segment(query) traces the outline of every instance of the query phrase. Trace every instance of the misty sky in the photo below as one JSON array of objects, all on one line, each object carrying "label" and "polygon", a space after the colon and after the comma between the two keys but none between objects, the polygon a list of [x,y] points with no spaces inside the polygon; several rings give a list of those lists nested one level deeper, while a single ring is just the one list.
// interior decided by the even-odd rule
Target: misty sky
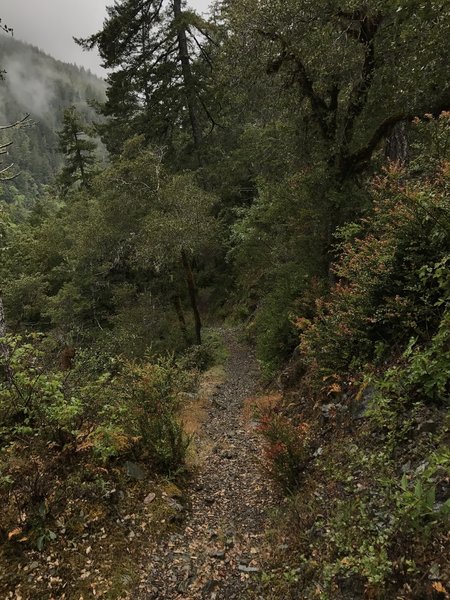
[{"label": "misty sky", "polygon": [[[95,52],[83,52],[73,41],[72,36],[83,37],[98,31],[102,24],[105,14],[105,6],[113,4],[112,0],[1,0],[0,16],[5,24],[13,28],[15,38],[31,43],[60,60],[85,66],[100,75],[104,75],[104,71],[99,66],[99,59]],[[190,0],[189,4],[200,12],[206,11],[211,0]]]}]

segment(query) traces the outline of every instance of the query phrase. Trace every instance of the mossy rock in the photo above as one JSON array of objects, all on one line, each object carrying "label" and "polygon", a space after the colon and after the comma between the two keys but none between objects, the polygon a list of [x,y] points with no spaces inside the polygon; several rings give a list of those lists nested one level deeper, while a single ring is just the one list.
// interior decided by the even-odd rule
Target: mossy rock
[{"label": "mossy rock", "polygon": [[184,495],[181,489],[172,482],[167,482],[162,488],[163,492],[170,498],[181,500],[183,499]]}]

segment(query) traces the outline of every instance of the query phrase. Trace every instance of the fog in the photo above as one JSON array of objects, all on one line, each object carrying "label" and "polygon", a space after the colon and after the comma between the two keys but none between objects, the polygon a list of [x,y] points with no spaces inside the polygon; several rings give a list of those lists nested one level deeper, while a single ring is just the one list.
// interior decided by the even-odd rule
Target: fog
[{"label": "fog", "polygon": [[40,69],[38,74],[31,64],[21,54],[14,58],[9,58],[1,65],[7,71],[7,84],[10,92],[18,104],[27,108],[27,111],[38,117],[43,117],[48,111],[54,92],[53,82],[54,74],[50,69],[46,69],[44,72]]}]

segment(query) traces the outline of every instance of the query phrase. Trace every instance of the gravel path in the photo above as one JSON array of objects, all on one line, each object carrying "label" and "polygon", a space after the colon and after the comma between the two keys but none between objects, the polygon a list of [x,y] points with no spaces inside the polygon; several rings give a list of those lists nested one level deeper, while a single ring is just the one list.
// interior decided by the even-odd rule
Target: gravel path
[{"label": "gravel path", "polygon": [[243,401],[257,391],[259,375],[257,363],[249,348],[237,341],[236,332],[224,331],[224,341],[230,352],[226,367],[227,378],[211,398],[208,417],[196,443],[210,449],[193,484],[190,512],[180,532],[165,539],[148,558],[145,590],[139,596],[139,600],[192,600],[197,599],[244,600],[257,584],[255,575],[260,571],[262,541],[267,514],[276,501],[271,485],[261,469],[261,442],[251,423],[245,421],[243,415]]}]

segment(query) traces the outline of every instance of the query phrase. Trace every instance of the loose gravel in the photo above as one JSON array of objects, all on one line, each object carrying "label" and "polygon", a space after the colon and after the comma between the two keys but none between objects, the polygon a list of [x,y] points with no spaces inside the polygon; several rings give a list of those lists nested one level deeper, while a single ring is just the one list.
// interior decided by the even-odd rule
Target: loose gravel
[{"label": "loose gravel", "polygon": [[188,516],[184,519],[179,532],[171,535],[155,546],[142,566],[141,589],[136,597],[140,600],[193,600],[197,599],[224,600],[243,600],[256,591],[263,558],[262,551],[265,526],[270,511],[275,507],[277,500],[269,479],[261,467],[262,442],[255,428],[255,423],[244,418],[243,407],[244,401],[258,392],[259,372],[257,362],[252,352],[244,343],[240,342],[236,331],[224,331],[223,336],[230,355],[226,365],[226,380],[210,398],[207,419],[198,435],[197,444],[208,448],[207,458],[203,460],[192,486]]}]

